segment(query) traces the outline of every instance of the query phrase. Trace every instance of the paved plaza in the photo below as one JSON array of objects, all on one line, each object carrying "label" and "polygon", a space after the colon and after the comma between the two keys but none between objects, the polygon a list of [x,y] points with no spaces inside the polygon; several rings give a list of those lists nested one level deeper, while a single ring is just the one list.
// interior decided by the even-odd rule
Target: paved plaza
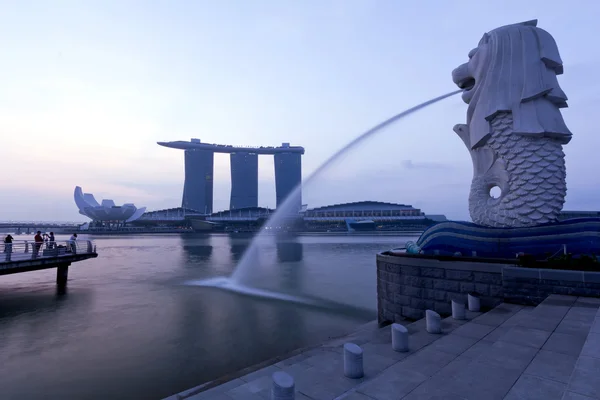
[{"label": "paved plaza", "polygon": [[[512,399],[579,400],[600,399],[600,299],[552,295],[535,308],[503,303],[487,313],[468,313],[466,321],[457,321],[450,317],[442,320],[443,334],[431,334],[425,331],[425,319],[406,325],[409,332],[409,351],[403,354],[392,350],[390,327],[379,328],[373,323],[348,336],[325,344],[217,386],[208,385],[172,396],[168,400],[182,399],[191,400],[269,400],[273,373],[282,370],[294,377],[297,400],[320,400],[343,399],[351,400],[482,399]],[[343,371],[343,344],[349,342],[360,345],[364,352],[364,377],[360,379],[345,378]]]}]

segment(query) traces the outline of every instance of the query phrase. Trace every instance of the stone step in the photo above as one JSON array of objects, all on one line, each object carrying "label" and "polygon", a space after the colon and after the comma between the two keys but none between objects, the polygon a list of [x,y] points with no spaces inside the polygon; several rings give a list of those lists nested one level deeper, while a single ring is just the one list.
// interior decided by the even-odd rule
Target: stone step
[{"label": "stone step", "polygon": [[[480,340],[402,398],[409,399],[455,398],[460,399],[522,399],[526,398],[561,399],[567,388],[567,384],[575,366],[575,361],[583,346],[583,332],[589,331],[591,325],[581,324],[582,320],[597,313],[596,298],[591,302],[582,298],[559,296],[551,296],[536,308],[524,307],[507,319],[503,312],[504,305],[478,317],[468,324],[452,332],[451,336],[481,337]],[[485,326],[494,330],[486,334]],[[440,340],[433,345],[442,344]]]},{"label": "stone step", "polygon": [[[565,296],[551,296],[535,308],[503,303],[486,313],[467,313],[467,320],[442,319],[442,334],[427,333],[425,319],[405,324],[409,334],[409,352],[397,352],[392,349],[390,326],[382,328],[370,325],[346,337],[337,339],[198,394],[179,397],[196,400],[270,399],[273,372],[283,371],[294,378],[296,399],[376,399],[476,399],[559,398],[571,392],[581,397],[583,391],[592,395],[597,388],[590,381],[587,368],[594,367],[597,359],[597,338],[600,333],[600,323],[597,314],[600,300]],[[359,345],[363,352],[364,376],[355,380],[344,376],[343,344],[351,342]],[[582,382],[588,382],[585,389]]]},{"label": "stone step", "polygon": [[[241,398],[247,400],[269,398],[271,387],[271,376],[274,372],[283,371],[293,376],[296,383],[296,399],[333,399],[374,378],[387,368],[403,359],[421,351],[425,347],[446,336],[453,330],[465,324],[471,319],[478,317],[481,313],[467,313],[467,320],[457,321],[450,317],[442,319],[442,334],[431,334],[426,331],[425,319],[405,324],[409,334],[409,352],[401,353],[393,351],[391,343],[391,326],[379,328],[372,324],[367,324],[348,336],[332,340],[319,347],[307,351],[224,384],[196,394],[177,397],[173,395],[170,399],[183,399],[197,400],[210,399],[225,400]],[[349,342],[360,345],[364,352],[365,377],[358,379],[349,379],[343,375],[343,345]]]},{"label": "stone step", "polygon": [[[600,380],[599,376],[600,366],[600,307],[596,313],[592,322],[591,321],[590,329],[582,349],[578,357],[568,383],[563,399],[600,399]],[[600,299],[595,299],[583,298],[582,304],[589,304],[592,309],[594,304],[600,306]]]}]

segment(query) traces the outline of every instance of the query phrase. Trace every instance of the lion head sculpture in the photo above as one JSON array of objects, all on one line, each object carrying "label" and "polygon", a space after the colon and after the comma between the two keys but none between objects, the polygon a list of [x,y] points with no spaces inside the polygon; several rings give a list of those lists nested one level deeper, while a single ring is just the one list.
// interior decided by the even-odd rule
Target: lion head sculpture
[{"label": "lion head sculpture", "polygon": [[474,149],[485,144],[490,134],[490,121],[500,112],[511,112],[513,120],[513,133],[521,135],[544,136],[557,139],[563,144],[569,143],[572,135],[564,122],[559,109],[567,106],[567,97],[558,84],[557,75],[563,74],[563,65],[554,39],[548,32],[537,27],[537,20],[504,26],[484,34],[477,47],[468,53],[469,61],[455,69],[452,73],[453,81],[464,90],[462,98],[468,105],[467,118],[470,148]]}]

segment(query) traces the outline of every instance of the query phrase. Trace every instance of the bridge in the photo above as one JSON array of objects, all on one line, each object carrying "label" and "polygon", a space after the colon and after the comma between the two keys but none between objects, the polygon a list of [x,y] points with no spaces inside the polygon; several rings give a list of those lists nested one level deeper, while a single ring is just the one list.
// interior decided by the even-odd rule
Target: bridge
[{"label": "bridge", "polygon": [[53,242],[37,243],[30,241],[14,241],[11,243],[3,243],[2,253],[0,253],[0,275],[4,275],[34,271],[52,268],[57,268],[57,276],[56,281],[58,286],[62,287],[66,286],[68,275],[68,269],[71,263],[97,257],[96,245],[91,241],[72,241],[57,241]]},{"label": "bridge", "polygon": [[36,221],[5,221],[0,223],[0,232],[7,233],[14,233],[19,234],[23,233],[30,234],[38,231],[47,232],[52,231],[56,233],[72,233],[78,231],[81,223],[67,223]]},{"label": "bridge", "polygon": [[[304,148],[299,146],[290,146],[289,142],[276,147],[270,146],[250,147],[203,143],[198,138],[190,141],[156,142],[162,146],[175,149],[184,150],[185,177],[182,201],[182,207],[197,210],[207,215],[213,213],[213,187],[214,153],[230,153],[231,171],[231,184],[230,209],[258,207],[258,155],[273,155],[275,168],[276,203],[279,207],[286,198],[301,182],[301,157],[304,153]],[[292,201],[297,204],[297,210],[301,208],[301,196],[299,192]]]}]

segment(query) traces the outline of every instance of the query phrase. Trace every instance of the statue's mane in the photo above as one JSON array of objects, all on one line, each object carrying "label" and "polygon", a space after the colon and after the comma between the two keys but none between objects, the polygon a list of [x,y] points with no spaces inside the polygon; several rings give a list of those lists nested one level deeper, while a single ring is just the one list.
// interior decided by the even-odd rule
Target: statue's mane
[{"label": "statue's mane", "polygon": [[567,97],[560,87],[556,76],[563,73],[563,64],[555,41],[549,33],[537,27],[537,20],[517,24],[504,26],[485,34],[479,43],[477,51],[486,52],[480,56],[483,72],[469,106],[468,117],[473,147],[477,147],[485,143],[490,133],[490,122],[499,112],[512,112],[514,134],[552,137],[560,140],[565,144],[569,142],[571,133],[565,124],[559,108],[567,107]]}]

